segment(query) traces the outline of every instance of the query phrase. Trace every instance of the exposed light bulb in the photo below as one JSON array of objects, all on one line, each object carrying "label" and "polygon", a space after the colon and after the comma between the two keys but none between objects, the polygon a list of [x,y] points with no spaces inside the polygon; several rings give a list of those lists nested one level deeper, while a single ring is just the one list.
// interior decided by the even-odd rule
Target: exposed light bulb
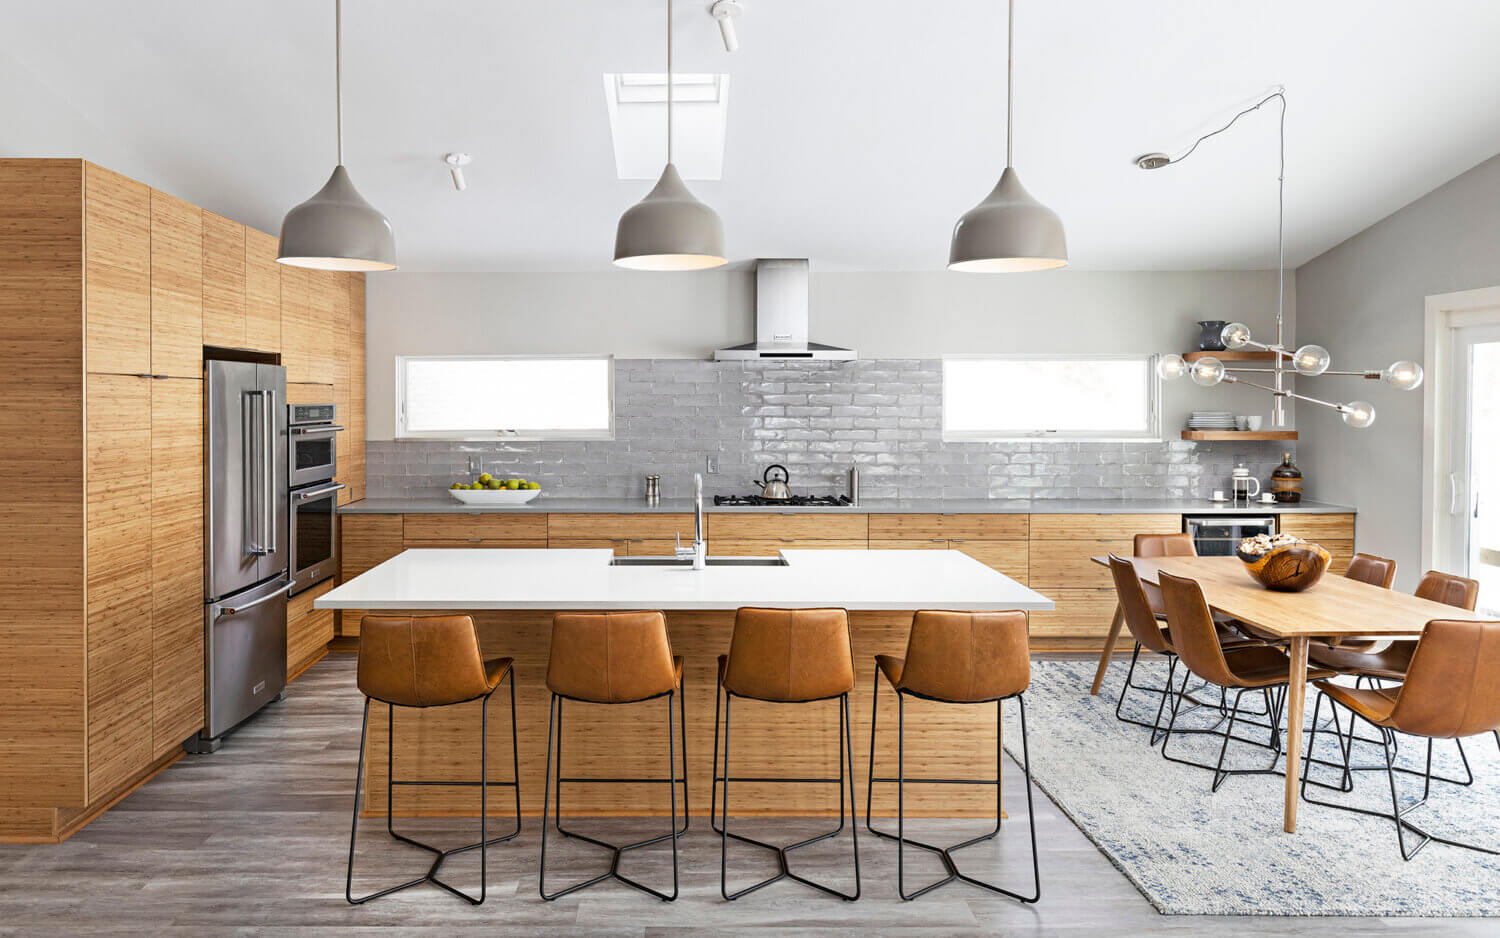
[{"label": "exposed light bulb", "polygon": [[1382,371],[1380,379],[1400,390],[1413,390],[1421,385],[1424,377],[1423,369],[1415,361],[1403,360],[1392,364]]},{"label": "exposed light bulb", "polygon": [[1228,349],[1236,350],[1245,348],[1251,341],[1251,333],[1249,328],[1245,323],[1233,322],[1225,326],[1221,331],[1221,340]]},{"label": "exposed light bulb", "polygon": [[1372,404],[1362,401],[1355,401],[1340,407],[1343,421],[1348,425],[1355,428],[1367,428],[1375,421],[1375,410]]},{"label": "exposed light bulb", "polygon": [[1310,376],[1320,375],[1327,370],[1331,362],[1331,356],[1327,349],[1321,346],[1313,344],[1308,344],[1297,349],[1293,356],[1292,362],[1295,369],[1299,374]]},{"label": "exposed light bulb", "polygon": [[1202,357],[1191,364],[1191,377],[1193,382],[1203,387],[1211,387],[1217,385],[1223,381],[1225,374],[1225,367],[1219,359],[1212,357]]},{"label": "exposed light bulb", "polygon": [[1189,370],[1188,364],[1181,355],[1170,353],[1159,357],[1156,366],[1156,370],[1159,377],[1164,380],[1176,380],[1186,375]]}]

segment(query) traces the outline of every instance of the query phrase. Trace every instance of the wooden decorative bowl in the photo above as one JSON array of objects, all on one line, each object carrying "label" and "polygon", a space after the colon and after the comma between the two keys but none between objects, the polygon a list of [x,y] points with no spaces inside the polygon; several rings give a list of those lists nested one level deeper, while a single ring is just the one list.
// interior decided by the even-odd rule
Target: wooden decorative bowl
[{"label": "wooden decorative bowl", "polygon": [[1236,552],[1250,574],[1268,590],[1292,592],[1304,591],[1318,582],[1331,561],[1331,553],[1313,542],[1300,542],[1275,548],[1260,556]]}]

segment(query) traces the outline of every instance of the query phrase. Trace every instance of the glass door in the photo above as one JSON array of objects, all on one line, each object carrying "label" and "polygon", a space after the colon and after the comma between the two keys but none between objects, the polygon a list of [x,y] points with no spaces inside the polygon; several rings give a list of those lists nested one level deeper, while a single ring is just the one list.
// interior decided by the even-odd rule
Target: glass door
[{"label": "glass door", "polygon": [[1480,582],[1479,606],[1484,611],[1500,614],[1500,325],[1477,325],[1453,329],[1451,406],[1453,419],[1448,487],[1449,503],[1454,522],[1450,528],[1449,557],[1459,558],[1466,566],[1462,573]]}]

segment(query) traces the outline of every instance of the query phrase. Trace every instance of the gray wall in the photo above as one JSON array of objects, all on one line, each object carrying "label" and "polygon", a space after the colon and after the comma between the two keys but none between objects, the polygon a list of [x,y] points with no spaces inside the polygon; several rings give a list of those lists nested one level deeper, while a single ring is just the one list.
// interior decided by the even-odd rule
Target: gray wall
[{"label": "gray wall", "polygon": [[616,362],[616,440],[605,442],[497,442],[375,441],[368,444],[368,494],[373,497],[432,495],[469,475],[469,458],[479,456],[485,471],[539,481],[549,493],[625,497],[640,496],[644,473],[658,473],[667,497],[689,495],[692,472],[704,470],[705,456],[717,457],[721,474],[706,476],[708,494],[748,493],[770,463],[783,463],[798,494],[842,494],[849,466],[860,467],[862,497],[1039,498],[1132,498],[1205,497],[1225,484],[1236,457],[1245,457],[1258,477],[1265,479],[1279,460],[1279,444],[1117,443],[942,443],[941,438],[941,362],[936,359],[886,359],[841,363],[750,363],[671,359],[621,359]]},{"label": "gray wall", "polygon": [[[1398,359],[1423,360],[1425,296],[1500,284],[1500,158],[1495,156],[1300,267],[1297,272],[1298,341],[1324,344],[1333,354],[1334,367],[1375,368]],[[1335,413],[1306,404],[1298,410],[1302,433],[1301,464],[1310,496],[1358,506],[1357,548],[1398,560],[1398,586],[1412,588],[1421,572],[1421,479],[1423,395],[1436,390],[1425,383],[1421,392],[1404,393],[1360,378],[1307,379],[1301,391],[1338,399],[1365,398],[1376,406],[1377,423],[1363,431],[1346,428]]]},{"label": "gray wall", "polygon": [[[942,270],[904,273],[817,273],[815,263],[811,284],[811,331],[815,340],[852,347],[868,359],[930,359],[953,353],[1062,352],[1067,351],[1145,353],[1193,348],[1199,319],[1243,320],[1260,336],[1272,333],[1277,279],[1273,271],[1124,273],[1066,271],[1011,276],[960,274]],[[394,434],[394,359],[397,354],[455,354],[607,353],[629,359],[705,358],[715,349],[753,338],[754,274],[748,270],[691,274],[658,274],[635,272],[527,274],[389,273],[368,278],[367,309],[368,433],[371,440],[390,440]],[[1164,387],[1164,425],[1174,439],[1189,409],[1226,409],[1241,413],[1269,413],[1265,396],[1229,386],[1205,392],[1184,380]],[[1288,329],[1295,323],[1294,280],[1288,277]]]}]

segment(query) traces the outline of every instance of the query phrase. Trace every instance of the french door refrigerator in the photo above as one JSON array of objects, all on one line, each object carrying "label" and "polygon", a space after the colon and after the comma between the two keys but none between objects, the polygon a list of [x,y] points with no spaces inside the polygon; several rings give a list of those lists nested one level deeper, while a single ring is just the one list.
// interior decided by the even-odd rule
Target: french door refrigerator
[{"label": "french door refrigerator", "polygon": [[249,362],[209,360],[205,362],[205,725],[199,736],[187,743],[192,752],[216,751],[224,734],[282,694],[286,683],[286,594],[290,588],[286,510],[288,491],[286,373],[282,366]]}]

